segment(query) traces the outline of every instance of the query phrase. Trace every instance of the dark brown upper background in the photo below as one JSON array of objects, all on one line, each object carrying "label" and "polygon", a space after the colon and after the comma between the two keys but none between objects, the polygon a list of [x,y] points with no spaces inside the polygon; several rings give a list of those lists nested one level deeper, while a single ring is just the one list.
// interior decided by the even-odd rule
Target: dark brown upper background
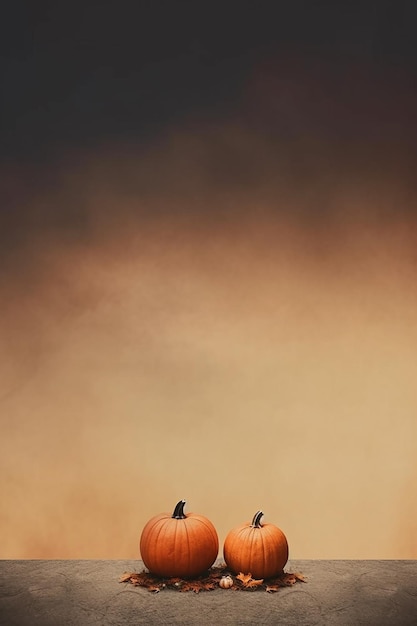
[{"label": "dark brown upper background", "polygon": [[[415,196],[417,47],[414,29],[416,10],[413,2],[376,2],[261,2],[256,8],[252,2],[203,3],[158,1],[130,2],[62,2],[14,3],[5,10],[1,36],[1,62],[2,81],[0,153],[0,177],[2,193],[0,234],[4,245],[13,245],[13,238],[33,229],[36,220],[59,231],[85,232],[89,212],[81,201],[61,204],[58,209],[39,208],[35,218],[32,207],[34,197],[61,187],[70,167],[91,156],[114,156],[110,166],[112,183],[142,194],[154,193],[156,177],[158,191],[183,197],[192,194],[193,184],[206,194],[214,188],[262,190],[279,179],[309,193],[313,201],[305,207],[306,218],[315,221],[334,209],[326,200],[315,202],[336,179],[340,184],[379,185],[398,180],[405,196],[395,201],[395,211],[412,211]],[[126,168],[123,157],[132,153],[148,162],[157,146],[176,133],[188,132],[199,145],[187,149],[192,161],[181,167],[176,153],[166,157],[165,162]],[[236,142],[223,132],[226,126],[243,137]],[[193,215],[205,208],[193,201]],[[196,178],[204,176],[204,189]]]}]

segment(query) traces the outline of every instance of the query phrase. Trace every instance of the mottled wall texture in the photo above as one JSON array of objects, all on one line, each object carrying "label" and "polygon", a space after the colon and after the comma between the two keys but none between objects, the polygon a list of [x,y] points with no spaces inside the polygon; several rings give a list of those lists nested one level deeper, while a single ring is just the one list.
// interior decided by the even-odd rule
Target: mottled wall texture
[{"label": "mottled wall texture", "polygon": [[374,75],[371,87],[365,69],[353,66],[338,80],[336,72],[327,77],[324,66],[298,68],[296,58],[290,68],[262,62],[247,80],[239,111],[187,118],[146,143],[107,140],[87,148],[57,149],[55,161],[3,162],[0,173],[5,210],[1,213],[0,290],[0,394],[1,558],[138,558],[140,529],[153,514],[171,510],[181,497],[187,500],[189,509],[207,515],[217,527],[221,544],[229,528],[250,518],[258,508],[287,534],[292,558],[417,558],[417,249],[415,125],[416,98],[406,78],[395,73],[390,84]]}]

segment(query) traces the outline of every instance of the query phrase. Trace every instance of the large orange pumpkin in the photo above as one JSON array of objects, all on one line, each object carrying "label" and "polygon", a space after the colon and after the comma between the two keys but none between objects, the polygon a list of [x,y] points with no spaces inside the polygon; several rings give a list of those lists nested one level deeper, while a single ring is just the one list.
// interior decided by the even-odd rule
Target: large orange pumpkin
[{"label": "large orange pumpkin", "polygon": [[218,555],[219,543],[217,533],[212,523],[204,516],[192,513],[184,514],[184,507],[186,502],[182,499],[176,506],[172,515],[165,513],[156,516],[149,520],[142,532],[140,540],[140,549],[142,560],[150,572],[163,577],[173,577],[188,578],[198,575],[212,566]]},{"label": "large orange pumpkin", "polygon": [[251,573],[252,577],[258,579],[271,577],[280,574],[288,560],[288,544],[284,533],[277,527],[269,523],[261,524],[262,511],[258,511],[253,518],[252,523],[248,522],[233,529],[229,532],[225,539],[223,553],[226,564],[235,574],[242,573]]}]

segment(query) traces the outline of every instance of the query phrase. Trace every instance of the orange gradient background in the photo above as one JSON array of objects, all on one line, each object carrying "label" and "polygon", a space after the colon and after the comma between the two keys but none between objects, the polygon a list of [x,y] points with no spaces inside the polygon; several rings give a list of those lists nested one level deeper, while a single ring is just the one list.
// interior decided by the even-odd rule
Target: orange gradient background
[{"label": "orange gradient background", "polygon": [[[172,509],[179,498],[187,499],[189,509],[208,516],[217,528],[221,545],[228,530],[261,510],[287,534],[291,558],[417,558],[417,366],[416,197],[406,133],[390,136],[391,118],[379,118],[380,136],[353,142],[347,137],[323,138],[318,122],[283,141],[261,129],[252,108],[260,108],[248,91],[244,120],[191,120],[142,148],[113,142],[63,156],[53,164],[2,167],[2,185],[18,208],[4,217],[0,282],[0,378],[1,558],[139,558],[140,531],[151,516]],[[286,113],[308,121],[309,106],[295,82],[287,81]],[[257,76],[257,91],[271,88],[261,119],[275,118],[274,95],[283,85],[268,86],[268,68]],[[346,106],[346,124],[355,117],[351,107]]]}]

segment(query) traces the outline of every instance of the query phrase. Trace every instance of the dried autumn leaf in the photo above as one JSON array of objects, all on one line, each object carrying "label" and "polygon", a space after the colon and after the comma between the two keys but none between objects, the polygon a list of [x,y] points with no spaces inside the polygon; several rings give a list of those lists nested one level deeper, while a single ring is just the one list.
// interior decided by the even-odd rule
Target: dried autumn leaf
[{"label": "dried autumn leaf", "polygon": [[264,579],[250,579],[245,585],[245,587],[250,588],[261,586],[263,583]]},{"label": "dried autumn leaf", "polygon": [[130,581],[133,575],[132,573],[125,573],[120,577],[119,582],[121,583]]},{"label": "dried autumn leaf", "polygon": [[213,582],[206,582],[202,583],[202,589],[207,590],[212,590],[217,587],[216,582],[212,581]]},{"label": "dried autumn leaf", "polygon": [[299,573],[294,573],[296,580],[303,582],[307,582],[307,579],[303,574]]},{"label": "dried autumn leaf", "polygon": [[246,588],[251,588],[259,586],[263,584],[263,579],[253,579],[251,573],[247,574],[240,573],[240,574],[235,577],[240,580]]},{"label": "dried autumn leaf", "polygon": [[292,585],[296,583],[297,581],[296,577],[292,574],[287,574],[285,577],[285,584],[288,585]]},{"label": "dried autumn leaf", "polygon": [[235,577],[239,580],[245,585],[246,585],[248,581],[252,579],[252,577],[251,573],[245,574],[244,574],[241,572]]},{"label": "dried autumn leaf", "polygon": [[202,589],[203,587],[201,583],[199,582],[187,581],[182,585],[181,590],[182,592],[192,591],[195,593],[199,593]]},{"label": "dried autumn leaf", "polygon": [[158,580],[143,571],[142,573],[132,573],[129,579],[125,582],[129,582],[135,586],[142,586],[148,588],[151,586],[153,586],[159,582]]},{"label": "dried autumn leaf", "polygon": [[276,592],[280,589],[280,585],[267,585],[266,587],[266,591],[270,593]]}]

